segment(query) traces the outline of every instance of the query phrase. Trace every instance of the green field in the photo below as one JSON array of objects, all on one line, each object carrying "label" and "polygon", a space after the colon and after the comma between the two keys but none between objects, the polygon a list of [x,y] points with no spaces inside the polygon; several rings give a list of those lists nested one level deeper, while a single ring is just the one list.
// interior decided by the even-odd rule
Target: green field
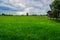
[{"label": "green field", "polygon": [[60,23],[50,20],[49,19],[47,16],[0,16],[0,40],[60,40]]}]

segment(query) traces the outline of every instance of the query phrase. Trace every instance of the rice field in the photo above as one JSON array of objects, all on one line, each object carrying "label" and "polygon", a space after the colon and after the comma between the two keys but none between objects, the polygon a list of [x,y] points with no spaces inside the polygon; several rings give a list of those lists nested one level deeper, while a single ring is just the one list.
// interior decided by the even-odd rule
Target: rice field
[{"label": "rice field", "polygon": [[60,40],[60,23],[50,20],[49,19],[47,16],[0,16],[0,40]]}]

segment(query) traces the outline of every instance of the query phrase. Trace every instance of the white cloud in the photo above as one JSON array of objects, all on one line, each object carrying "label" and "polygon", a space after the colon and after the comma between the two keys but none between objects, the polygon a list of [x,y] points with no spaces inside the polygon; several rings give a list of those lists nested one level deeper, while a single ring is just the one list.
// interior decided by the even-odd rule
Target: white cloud
[{"label": "white cloud", "polygon": [[18,3],[18,7],[19,6],[24,8],[26,6],[24,4],[20,3]]},{"label": "white cloud", "polygon": [[29,13],[29,15],[35,14],[38,15],[46,15],[47,14],[44,10],[36,9],[38,8],[29,7],[27,8],[26,8],[22,11],[21,12],[17,11],[16,14],[19,15],[26,15],[26,13]]},{"label": "white cloud", "polygon": [[20,11],[16,12],[16,15],[26,15],[26,12],[18,12]]},{"label": "white cloud", "polygon": [[22,11],[21,12],[19,11],[16,12],[17,15],[26,15],[27,12],[28,14],[30,10],[34,8],[30,7],[28,8],[26,8]]}]

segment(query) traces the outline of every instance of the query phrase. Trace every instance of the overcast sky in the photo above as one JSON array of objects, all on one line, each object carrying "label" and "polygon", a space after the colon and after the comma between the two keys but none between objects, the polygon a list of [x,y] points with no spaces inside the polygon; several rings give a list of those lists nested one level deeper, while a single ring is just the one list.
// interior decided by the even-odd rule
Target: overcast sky
[{"label": "overcast sky", "polygon": [[28,12],[30,14],[40,14],[38,15],[42,14],[46,14],[47,11],[50,10],[49,4],[54,0],[0,0],[0,13],[5,12],[3,13],[7,13],[10,14],[8,13],[20,15],[24,15]]}]

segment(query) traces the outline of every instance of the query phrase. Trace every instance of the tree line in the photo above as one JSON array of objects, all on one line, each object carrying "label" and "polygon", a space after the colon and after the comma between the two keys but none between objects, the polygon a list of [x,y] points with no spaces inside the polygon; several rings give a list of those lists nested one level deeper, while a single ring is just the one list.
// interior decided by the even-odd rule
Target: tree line
[{"label": "tree line", "polygon": [[39,15],[35,14],[29,15],[29,13],[26,13],[26,15],[17,15],[7,14],[3,13],[1,14],[0,15],[1,16],[47,16],[45,15]]}]

